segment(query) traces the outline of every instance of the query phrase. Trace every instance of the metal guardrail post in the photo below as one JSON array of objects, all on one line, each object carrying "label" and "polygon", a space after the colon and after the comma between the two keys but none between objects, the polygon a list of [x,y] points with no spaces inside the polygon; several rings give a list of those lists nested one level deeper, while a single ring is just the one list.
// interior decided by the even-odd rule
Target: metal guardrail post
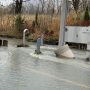
[{"label": "metal guardrail post", "polygon": [[25,45],[25,34],[27,30],[28,32],[28,29],[24,29],[23,34],[23,45]]},{"label": "metal guardrail post", "polygon": [[40,48],[41,44],[41,39],[40,36],[37,40],[37,44],[35,52],[35,54],[41,54]]}]

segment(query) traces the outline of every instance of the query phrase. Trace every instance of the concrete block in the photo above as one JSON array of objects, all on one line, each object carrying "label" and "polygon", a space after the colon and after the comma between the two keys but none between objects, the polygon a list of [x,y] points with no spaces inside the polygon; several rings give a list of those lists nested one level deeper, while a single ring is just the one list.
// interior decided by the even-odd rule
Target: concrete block
[{"label": "concrete block", "polygon": [[0,46],[2,46],[2,40],[0,40]]},{"label": "concrete block", "polygon": [[55,52],[56,56],[59,57],[71,58],[75,58],[75,57],[68,45],[63,45],[65,46],[59,46],[57,50]]},{"label": "concrete block", "polygon": [[8,41],[7,40],[3,40],[3,46],[8,46]]}]

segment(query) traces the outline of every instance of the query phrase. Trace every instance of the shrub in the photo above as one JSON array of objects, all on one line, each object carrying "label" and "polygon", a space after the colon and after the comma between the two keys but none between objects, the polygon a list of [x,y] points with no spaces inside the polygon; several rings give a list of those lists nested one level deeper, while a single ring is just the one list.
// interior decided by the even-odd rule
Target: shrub
[{"label": "shrub", "polygon": [[86,10],[84,16],[84,21],[86,21],[90,20],[89,11],[88,12],[88,7],[86,7]]},{"label": "shrub", "polygon": [[21,33],[22,31],[24,28],[23,29],[24,25],[24,18],[23,20],[20,14],[19,13],[16,17],[15,24],[15,28],[19,30]]}]

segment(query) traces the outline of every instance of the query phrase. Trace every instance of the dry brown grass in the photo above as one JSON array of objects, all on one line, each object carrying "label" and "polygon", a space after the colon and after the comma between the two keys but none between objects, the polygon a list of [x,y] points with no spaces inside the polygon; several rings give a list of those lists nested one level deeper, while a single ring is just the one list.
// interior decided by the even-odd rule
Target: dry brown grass
[{"label": "dry brown grass", "polygon": [[[15,20],[16,16],[12,15],[3,15],[5,16],[0,16],[0,35],[5,35],[17,37],[21,35],[20,34],[18,30],[16,30],[15,25]],[[34,16],[30,15],[31,16],[27,15],[23,15],[22,17],[24,20],[24,22],[25,20],[29,27],[31,25],[32,21],[34,18]]]},{"label": "dry brown grass", "polygon": [[[39,23],[39,27],[35,26],[37,27],[32,28],[32,23],[35,19],[35,15],[22,15],[22,17],[24,20],[24,28],[28,28],[30,30],[34,31],[33,35],[32,33],[32,38],[35,39],[39,36],[37,35],[39,35],[46,30],[48,30],[48,34],[44,37],[47,39],[50,37],[51,38],[58,39],[59,32],[60,28],[60,16],[53,16],[53,18],[50,17],[52,16],[46,15],[39,15],[38,21]],[[15,20],[16,16],[12,15],[3,15],[5,16],[0,16],[0,35],[6,35],[10,36],[19,37],[21,35],[23,35],[19,32],[20,31],[15,28]],[[75,21],[76,14],[73,12],[71,12],[68,17],[67,20],[67,25],[73,25],[81,22],[80,19],[76,20]],[[53,32],[55,33],[51,34],[49,33],[53,31]]]}]

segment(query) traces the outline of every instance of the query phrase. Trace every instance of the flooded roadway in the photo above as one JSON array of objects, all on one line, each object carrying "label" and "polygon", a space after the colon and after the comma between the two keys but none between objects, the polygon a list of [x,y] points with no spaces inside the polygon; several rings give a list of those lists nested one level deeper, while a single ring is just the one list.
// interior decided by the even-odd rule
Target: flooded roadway
[{"label": "flooded roadway", "polygon": [[90,68],[88,69],[81,68],[71,65],[65,63],[61,63],[55,62],[49,60],[45,60],[45,56],[44,59],[44,60],[30,56],[30,53],[34,51],[36,49],[32,48],[25,48],[7,47],[1,47],[0,50],[0,90],[90,90]]}]

